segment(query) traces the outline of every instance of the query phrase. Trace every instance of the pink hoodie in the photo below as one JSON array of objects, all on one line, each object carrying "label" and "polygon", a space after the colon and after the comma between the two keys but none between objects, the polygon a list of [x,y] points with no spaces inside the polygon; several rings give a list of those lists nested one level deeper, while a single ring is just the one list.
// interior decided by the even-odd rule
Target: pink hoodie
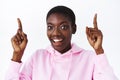
[{"label": "pink hoodie", "polygon": [[108,63],[107,59],[106,58],[105,54],[97,55],[94,52],[85,50],[80,48],[74,44],[72,44],[72,46],[71,50],[67,51],[66,53],[62,54],[53,49],[52,45],[51,47],[50,45],[47,49],[37,50],[31,57],[24,65],[22,69],[23,70],[20,70],[22,65],[22,63],[19,63],[11,61],[10,67],[9,68],[7,72],[5,80],[118,80],[114,74],[112,70],[112,69]]}]

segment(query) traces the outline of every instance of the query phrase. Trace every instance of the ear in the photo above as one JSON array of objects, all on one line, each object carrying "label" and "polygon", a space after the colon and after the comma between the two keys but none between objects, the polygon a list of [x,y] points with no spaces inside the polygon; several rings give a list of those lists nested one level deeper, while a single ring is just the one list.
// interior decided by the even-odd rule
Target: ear
[{"label": "ear", "polygon": [[76,34],[75,33],[77,29],[77,28],[76,24],[72,26],[72,34]]}]

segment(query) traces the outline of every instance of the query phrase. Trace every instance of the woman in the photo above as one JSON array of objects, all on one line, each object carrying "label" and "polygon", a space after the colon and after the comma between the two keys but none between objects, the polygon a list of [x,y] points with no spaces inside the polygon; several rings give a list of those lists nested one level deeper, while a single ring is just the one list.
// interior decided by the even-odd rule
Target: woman
[{"label": "woman", "polygon": [[93,28],[87,27],[86,28],[86,33],[88,41],[95,51],[96,52],[86,50],[78,47],[76,44],[72,43],[71,44],[72,34],[75,34],[77,28],[75,21],[75,15],[73,11],[69,8],[65,6],[56,6],[49,11],[46,18],[47,28],[47,36],[51,43],[52,44],[45,49],[40,49],[35,52],[25,64],[22,69],[20,72],[20,70],[22,65],[22,61],[21,60],[28,41],[27,38],[26,34],[24,33],[22,29],[22,25],[20,19],[18,19],[18,23],[19,27],[17,33],[11,40],[14,51],[13,52],[13,56],[11,60],[11,64],[9,68],[8,72],[6,76],[6,80],[14,80],[12,79],[19,80],[117,80],[117,79],[113,73],[111,68],[107,61],[102,44],[103,37],[102,32],[98,29],[97,22],[97,14],[95,14],[93,21]]}]

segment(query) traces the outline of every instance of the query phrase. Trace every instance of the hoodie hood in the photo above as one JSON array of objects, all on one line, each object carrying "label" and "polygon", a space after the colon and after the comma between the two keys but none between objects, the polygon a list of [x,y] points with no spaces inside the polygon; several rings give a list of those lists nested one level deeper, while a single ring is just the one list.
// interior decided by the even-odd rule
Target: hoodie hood
[{"label": "hoodie hood", "polygon": [[73,54],[83,51],[83,49],[79,47],[74,43],[72,43],[71,46],[72,46],[71,49],[66,52],[62,54],[54,49],[51,44],[49,47],[47,47],[48,52],[52,55],[60,56],[62,56],[60,57]]},{"label": "hoodie hood", "polygon": [[[47,49],[51,56],[52,73],[54,73],[50,76],[53,78],[57,78],[61,80],[64,79],[64,80],[68,80],[71,68],[73,61],[73,55],[74,55],[81,52],[83,49],[79,48],[76,44],[75,45],[74,43],[70,45],[72,46],[70,50],[62,54],[54,49],[52,46],[49,46]],[[63,74],[65,75],[60,75]]]}]

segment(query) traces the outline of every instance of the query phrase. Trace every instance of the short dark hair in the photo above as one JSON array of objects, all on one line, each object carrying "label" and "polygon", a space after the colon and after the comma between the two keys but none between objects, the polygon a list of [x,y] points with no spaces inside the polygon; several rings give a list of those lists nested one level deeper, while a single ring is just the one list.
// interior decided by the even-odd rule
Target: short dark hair
[{"label": "short dark hair", "polygon": [[75,15],[73,11],[69,8],[65,6],[56,6],[51,9],[50,10],[47,14],[46,19],[47,20],[50,15],[55,13],[59,13],[67,17],[68,17],[72,24],[73,25],[75,25]]}]

